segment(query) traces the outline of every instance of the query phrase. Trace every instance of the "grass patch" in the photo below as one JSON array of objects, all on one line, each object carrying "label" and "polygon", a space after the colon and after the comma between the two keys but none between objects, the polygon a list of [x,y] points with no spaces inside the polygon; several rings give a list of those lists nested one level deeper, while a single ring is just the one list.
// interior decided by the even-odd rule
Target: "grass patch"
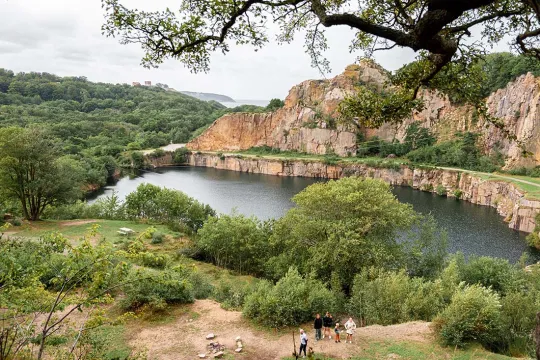
[{"label": "grass patch", "polygon": [[156,227],[157,231],[170,236],[176,237],[180,234],[170,231],[166,225],[153,225],[129,221],[115,220],[96,220],[95,222],[89,223],[84,220],[61,221],[53,220],[43,220],[45,221],[27,222],[22,226],[9,228],[13,231],[15,236],[34,238],[39,238],[49,233],[58,231],[68,238],[74,240],[78,239],[87,234],[90,228],[95,224],[101,225],[98,231],[101,237],[113,242],[125,239],[127,237],[117,234],[118,228],[127,227],[132,229],[137,233],[130,236],[135,239],[136,235],[151,226]]},{"label": "grass patch", "polygon": [[[412,360],[435,359],[470,360],[482,359],[487,360],[507,360],[512,358],[505,356],[491,353],[478,346],[471,347],[461,350],[450,348],[445,348],[435,344],[431,343],[401,342],[389,342],[370,342],[362,346],[358,352],[358,356],[349,358],[352,360],[370,360],[389,359]],[[314,360],[335,360],[334,358],[328,357],[323,354],[315,354]],[[293,360],[293,357],[287,357],[282,360]]]}]

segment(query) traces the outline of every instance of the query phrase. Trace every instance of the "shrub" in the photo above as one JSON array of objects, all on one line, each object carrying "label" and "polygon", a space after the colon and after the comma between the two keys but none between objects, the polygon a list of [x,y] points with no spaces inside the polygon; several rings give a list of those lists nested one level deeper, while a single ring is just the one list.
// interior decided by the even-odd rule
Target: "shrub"
[{"label": "shrub", "polygon": [[444,302],[440,290],[442,286],[440,282],[433,282],[425,281],[420,278],[411,279],[404,271],[396,272],[388,272],[371,268],[363,271],[355,277],[353,288],[349,304],[349,310],[355,316],[364,320],[366,324],[376,324],[387,325],[414,320],[424,320],[429,321],[442,309]]},{"label": "shrub", "polygon": [[218,217],[211,217],[198,232],[196,240],[196,246],[202,250],[208,259],[212,261],[216,265],[233,269],[240,272],[258,274],[262,272],[264,262],[265,262],[269,253],[270,246],[268,241],[271,231],[270,223],[263,223],[254,217],[248,217],[234,213],[231,215],[222,215]]},{"label": "shrub", "polygon": [[219,302],[224,309],[231,310],[239,310],[243,307],[246,297],[255,290],[255,285],[236,281],[231,281],[221,280],[215,288],[212,296],[215,300]]},{"label": "shrub", "polygon": [[500,339],[502,327],[501,314],[501,304],[499,295],[490,289],[487,289],[480,285],[470,285],[459,288],[452,297],[450,305],[435,319],[434,324],[435,330],[442,342],[446,345],[462,347],[471,342],[479,342],[486,347]]},{"label": "shrub", "polygon": [[334,294],[318,281],[308,278],[302,278],[296,269],[291,268],[284,277],[274,285],[267,281],[261,281],[257,286],[254,292],[248,295],[245,301],[244,308],[244,315],[266,326],[275,328],[280,327],[297,325],[313,319],[314,314],[326,311],[334,311],[336,302]]},{"label": "shrub", "polygon": [[187,156],[189,153],[189,151],[185,147],[183,148],[179,148],[174,151],[173,156],[173,163],[177,165],[186,163],[187,161]]},{"label": "shrub", "polygon": [[455,198],[460,199],[463,193],[462,190],[458,189],[455,189],[453,192],[454,197],[457,197]]},{"label": "shrub", "polygon": [[447,192],[446,188],[441,184],[438,184],[435,190],[438,195],[442,196],[446,196]]},{"label": "shrub", "polygon": [[193,232],[199,229],[208,216],[216,214],[209,206],[202,204],[180,191],[163,188],[150,184],[140,184],[136,191],[131,193],[126,196],[125,205],[125,210],[129,219],[149,219],[163,223],[182,222],[186,224]]},{"label": "shrub", "polygon": [[189,274],[184,268],[177,268],[160,271],[151,269],[145,269],[141,268],[131,272],[124,287],[125,298],[121,302],[124,309],[137,309],[143,305],[147,305],[156,310],[161,310],[165,308],[167,304],[180,303],[190,303],[194,301],[194,294],[193,287],[188,278]]},{"label": "shrub", "polygon": [[503,341],[497,350],[502,350],[514,357],[524,357],[527,355],[534,356],[534,343],[530,336],[535,326],[535,320],[538,309],[536,303],[536,297],[539,295],[535,292],[524,293],[522,292],[511,292],[501,299],[501,307],[503,326]]},{"label": "shrub", "polygon": [[151,252],[142,252],[137,254],[134,260],[143,266],[161,269],[165,268],[170,262],[170,257],[165,254],[155,254]]},{"label": "shrub", "polygon": [[165,236],[163,233],[159,232],[155,232],[152,234],[152,238],[151,243],[154,244],[159,244],[163,243]]},{"label": "shrub", "polygon": [[189,274],[189,280],[193,287],[193,294],[196,299],[205,299],[209,297],[213,294],[214,290],[213,286],[210,282],[207,276],[200,272],[195,269]]},{"label": "shrub", "polygon": [[149,155],[149,156],[154,159],[156,159],[165,156],[165,154],[166,154],[164,150],[160,148],[156,149]]},{"label": "shrub", "polygon": [[524,280],[522,271],[510,264],[508,260],[497,258],[472,256],[467,263],[463,264],[460,270],[461,280],[469,284],[479,284],[487,288],[490,288],[499,293],[503,294],[519,289]]}]

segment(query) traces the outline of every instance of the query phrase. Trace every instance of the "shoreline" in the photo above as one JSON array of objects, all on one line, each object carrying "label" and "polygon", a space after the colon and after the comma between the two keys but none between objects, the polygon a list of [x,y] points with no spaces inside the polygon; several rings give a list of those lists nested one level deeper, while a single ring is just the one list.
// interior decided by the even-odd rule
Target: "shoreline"
[{"label": "shoreline", "polygon": [[[436,193],[442,196],[454,197],[475,204],[494,207],[511,229],[528,233],[533,232],[536,226],[535,216],[540,212],[540,200],[527,199],[525,193],[513,184],[504,180],[484,179],[469,172],[450,169],[424,168],[412,168],[406,165],[394,165],[387,167],[375,167],[360,163],[346,163],[326,164],[321,161],[306,159],[295,159],[254,157],[244,156],[240,154],[219,154],[207,152],[191,152],[186,155],[186,165],[204,167],[209,167],[224,170],[280,176],[321,178],[328,179],[337,179],[348,176],[358,176],[379,179],[393,185],[407,186],[420,190]],[[165,167],[174,165],[171,152],[166,154],[159,158],[146,158],[147,164],[153,167]]]}]

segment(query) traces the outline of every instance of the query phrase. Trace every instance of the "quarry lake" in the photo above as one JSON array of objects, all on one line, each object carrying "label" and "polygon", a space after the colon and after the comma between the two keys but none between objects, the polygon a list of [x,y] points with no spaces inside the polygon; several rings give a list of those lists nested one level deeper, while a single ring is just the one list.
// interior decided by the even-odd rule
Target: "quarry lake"
[{"label": "quarry lake", "polygon": [[[176,168],[165,168],[150,172],[145,172],[136,177],[125,177],[94,195],[90,201],[112,194],[114,189],[122,199],[128,194],[136,189],[139,184],[147,183],[180,190],[202,202],[208,204],[218,212],[229,213],[234,209],[245,215],[254,215],[261,219],[281,217],[290,208],[295,205],[289,199],[309,185],[322,180],[310,178],[273,176],[260,174],[251,174],[210,168],[192,167],[180,167]],[[460,251],[466,254],[486,255],[505,258],[515,263],[525,251],[530,254],[530,261],[540,261],[540,254],[536,251],[530,250],[525,242],[525,234],[510,229],[493,207],[475,205],[467,202],[440,196],[406,187],[394,187],[393,192],[401,202],[412,204],[415,210],[424,214],[431,213],[448,234],[450,252]]]}]

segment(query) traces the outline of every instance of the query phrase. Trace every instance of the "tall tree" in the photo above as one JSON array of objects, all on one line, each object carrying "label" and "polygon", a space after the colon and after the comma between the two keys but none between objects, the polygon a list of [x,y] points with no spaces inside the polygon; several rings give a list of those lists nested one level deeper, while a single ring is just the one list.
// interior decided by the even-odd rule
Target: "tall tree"
[{"label": "tall tree", "polygon": [[77,166],[77,162],[69,159],[59,158],[59,153],[52,139],[41,130],[36,128],[25,129],[12,127],[0,129],[0,193],[5,198],[16,199],[20,202],[24,217],[29,220],[39,220],[41,214],[47,206],[64,203],[77,199],[81,194],[81,168]]}]

